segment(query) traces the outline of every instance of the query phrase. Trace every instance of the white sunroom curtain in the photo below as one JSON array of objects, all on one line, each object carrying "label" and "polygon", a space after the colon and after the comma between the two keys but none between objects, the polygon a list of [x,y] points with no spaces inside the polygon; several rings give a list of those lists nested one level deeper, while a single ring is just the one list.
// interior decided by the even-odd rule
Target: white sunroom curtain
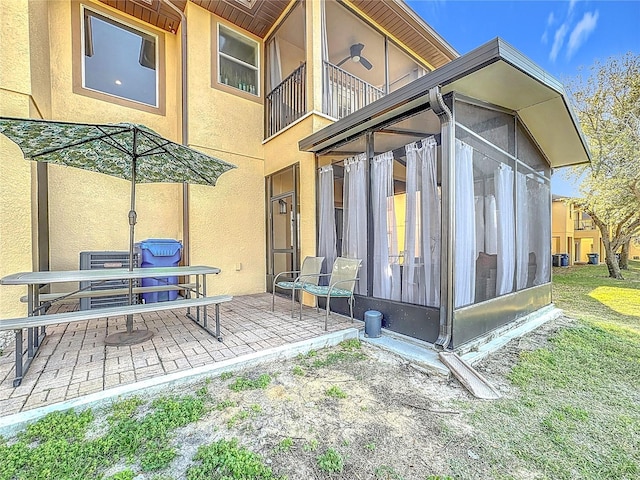
[{"label": "white sunroom curtain", "polygon": [[337,256],[337,240],[335,218],[334,185],[334,178],[333,167],[329,165],[320,168],[319,177],[319,188],[320,192],[319,205],[319,227],[318,250],[318,256],[325,256],[325,261],[323,273],[330,273],[334,262]]},{"label": "white sunroom curtain", "polygon": [[475,196],[474,199],[475,226],[476,240],[476,252],[485,252],[485,233],[484,210],[484,197],[480,196]]},{"label": "white sunroom curtain", "polygon": [[405,236],[403,256],[402,289],[402,294],[401,298],[403,302],[424,305],[425,300],[424,275],[424,270],[421,260],[423,256],[421,238],[420,234],[422,229],[420,224],[421,220],[419,201],[420,195],[422,169],[416,152],[417,148],[416,142],[405,146],[406,154],[406,198],[405,221]]},{"label": "white sunroom curtain", "polygon": [[497,254],[497,240],[496,201],[494,195],[488,195],[487,197],[479,196],[474,196],[475,213],[476,249],[476,253],[483,252],[489,254]]},{"label": "white sunroom curtain", "polygon": [[356,286],[355,292],[361,294],[367,294],[367,207],[366,186],[367,182],[366,171],[367,157],[364,153],[345,160],[343,201],[344,205],[342,252],[342,257],[362,259],[362,263],[359,272],[359,280]]},{"label": "white sunroom curtain", "polygon": [[530,203],[529,210],[531,218],[537,218],[542,219],[535,230],[532,241],[531,250],[536,254],[537,268],[534,285],[540,285],[551,281],[550,275],[551,265],[551,223],[549,218],[550,206],[550,195],[549,186],[541,181],[530,179],[528,182],[528,188]]},{"label": "white sunroom curtain", "polygon": [[526,288],[528,280],[529,256],[530,249],[529,244],[529,225],[532,219],[529,214],[528,196],[527,187],[527,178],[525,174],[517,172],[516,177],[516,202],[518,215],[517,216],[516,230],[517,236],[517,280],[516,285],[518,290]]},{"label": "white sunroom curtain", "polygon": [[278,37],[274,35],[274,37],[269,44],[269,88],[272,90],[279,85],[282,81],[282,68],[280,50]]},{"label": "white sunroom curtain", "polygon": [[431,137],[422,141],[422,147],[414,151],[421,164],[422,173],[421,178],[422,249],[422,254],[424,267],[425,291],[425,305],[436,307],[440,305],[440,273],[441,229],[441,212],[440,197],[437,184],[437,142]]},{"label": "white sunroom curtain", "polygon": [[455,276],[454,285],[454,304],[456,308],[474,303],[475,295],[476,265],[476,240],[474,194],[473,161],[473,147],[457,139],[456,138],[455,157],[455,246],[454,272]]},{"label": "white sunroom curtain", "polygon": [[498,242],[497,238],[498,234],[496,199],[494,195],[488,195],[484,200],[485,207],[484,230],[484,252],[488,254],[496,254]]},{"label": "white sunroom curtain", "polygon": [[502,295],[513,291],[513,284],[516,260],[515,243],[515,211],[513,190],[514,188],[514,173],[512,168],[505,164],[501,164],[496,173],[494,181],[496,196],[496,204],[498,232],[497,242],[498,246],[496,290],[496,295]]},{"label": "white sunroom curtain", "polygon": [[[392,299],[393,293],[394,273],[392,269],[392,263],[397,263],[397,256],[393,256],[394,240],[390,241],[389,234],[394,235],[396,231],[395,219],[393,177],[393,152],[387,152],[373,157],[371,169],[371,193],[374,228],[373,246],[374,250],[373,255],[373,296],[377,298]],[[396,280],[399,281],[399,267]]]},{"label": "white sunroom curtain", "polygon": [[326,9],[325,0],[320,0],[321,22],[321,54],[323,63],[322,66],[322,76],[323,80],[322,93],[322,112],[328,114],[330,113],[330,107],[332,104],[332,95],[327,68],[324,63],[329,61],[329,51],[327,35],[327,30]]}]

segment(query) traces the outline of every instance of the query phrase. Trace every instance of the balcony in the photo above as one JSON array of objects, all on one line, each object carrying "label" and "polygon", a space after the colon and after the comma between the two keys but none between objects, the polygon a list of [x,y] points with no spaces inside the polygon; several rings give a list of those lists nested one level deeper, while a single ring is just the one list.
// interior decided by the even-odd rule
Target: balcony
[{"label": "balcony", "polygon": [[323,102],[323,113],[328,115],[337,119],[343,118],[350,114],[383,97],[385,95],[385,91],[368,83],[340,68],[328,62],[324,62],[324,92],[325,98]]},{"label": "balcony", "polygon": [[[323,113],[336,119],[340,119],[385,96],[384,90],[374,86],[330,63],[324,61],[324,85],[325,99],[323,103]],[[306,63],[303,63],[268,94],[265,100],[265,138],[269,138],[300,118],[307,112],[306,89]]]},{"label": "balcony", "polygon": [[303,63],[270,92],[265,98],[265,139],[270,137],[302,117],[307,112],[306,91],[306,63]]}]

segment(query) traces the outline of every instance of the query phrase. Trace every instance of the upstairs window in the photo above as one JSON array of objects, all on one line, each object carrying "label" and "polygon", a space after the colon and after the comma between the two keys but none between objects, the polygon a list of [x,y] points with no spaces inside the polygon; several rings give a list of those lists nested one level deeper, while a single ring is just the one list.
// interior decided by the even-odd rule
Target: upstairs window
[{"label": "upstairs window", "polygon": [[153,107],[159,107],[158,69],[159,47],[158,37],[135,28],[85,8],[82,8],[82,46],[82,88]]},{"label": "upstairs window", "polygon": [[218,82],[248,93],[259,97],[259,44],[253,40],[224,26],[219,23],[218,28]]}]

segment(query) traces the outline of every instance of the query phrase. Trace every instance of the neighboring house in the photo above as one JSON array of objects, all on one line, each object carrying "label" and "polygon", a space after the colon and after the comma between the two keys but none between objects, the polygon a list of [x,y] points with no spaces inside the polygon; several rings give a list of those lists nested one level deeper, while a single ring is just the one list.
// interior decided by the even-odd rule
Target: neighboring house
[{"label": "neighboring house", "polygon": [[[552,214],[552,254],[569,254],[569,264],[589,262],[589,254],[598,254],[599,262],[604,262],[605,251],[601,233],[592,218],[573,203],[570,198],[553,195]],[[633,237],[630,243],[629,259],[640,260],[640,237]]]},{"label": "neighboring house", "polygon": [[[288,1],[270,0],[174,0],[76,0],[42,1],[5,0],[2,5],[4,25],[0,46],[0,115],[95,123],[126,121],[145,124],[163,135],[238,165],[220,178],[216,187],[140,184],[137,196],[137,240],[162,237],[184,240],[186,261],[220,267],[223,274],[211,280],[212,289],[220,293],[247,294],[266,291],[276,273],[297,268],[305,255],[321,254],[330,260],[340,254],[364,259],[357,291],[356,316],[371,308],[382,311],[388,329],[443,346],[458,346],[551,304],[551,269],[550,169],[589,161],[589,153],[561,84],[499,38],[461,57],[401,0]],[[35,269],[77,269],[81,251],[127,250],[128,182],[85,171],[27,163],[16,146],[0,136],[3,165],[0,229],[0,275]],[[0,318],[22,314],[16,289],[0,289]]]}]

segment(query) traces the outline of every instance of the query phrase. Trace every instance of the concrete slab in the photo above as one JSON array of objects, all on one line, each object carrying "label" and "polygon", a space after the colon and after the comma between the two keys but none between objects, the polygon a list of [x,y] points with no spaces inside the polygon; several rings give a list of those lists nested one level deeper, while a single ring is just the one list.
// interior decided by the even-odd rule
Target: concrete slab
[{"label": "concrete slab", "polygon": [[[469,343],[456,351],[464,361],[470,365],[476,364],[492,353],[506,345],[510,341],[520,337],[534,330],[545,323],[562,315],[562,311],[553,305],[550,305],[494,331],[486,336]],[[451,371],[439,360],[439,353],[432,344],[409,337],[386,329],[382,329],[382,335],[377,338],[364,337],[364,332],[360,332],[360,340],[391,352],[436,374],[449,375]]]},{"label": "concrete slab", "polygon": [[493,332],[491,336],[473,345],[464,346],[463,350],[458,352],[462,359],[471,365],[476,364],[484,359],[491,353],[501,348],[512,340],[520,337],[536,329],[545,323],[561,316],[563,312],[552,304],[520,319],[513,324],[504,327]]},{"label": "concrete slab", "polygon": [[437,351],[429,343],[420,341],[382,328],[382,336],[375,338],[365,337],[363,332],[361,332],[360,340],[395,354],[421,367],[434,374],[449,375],[449,371],[445,365],[439,360]]}]

